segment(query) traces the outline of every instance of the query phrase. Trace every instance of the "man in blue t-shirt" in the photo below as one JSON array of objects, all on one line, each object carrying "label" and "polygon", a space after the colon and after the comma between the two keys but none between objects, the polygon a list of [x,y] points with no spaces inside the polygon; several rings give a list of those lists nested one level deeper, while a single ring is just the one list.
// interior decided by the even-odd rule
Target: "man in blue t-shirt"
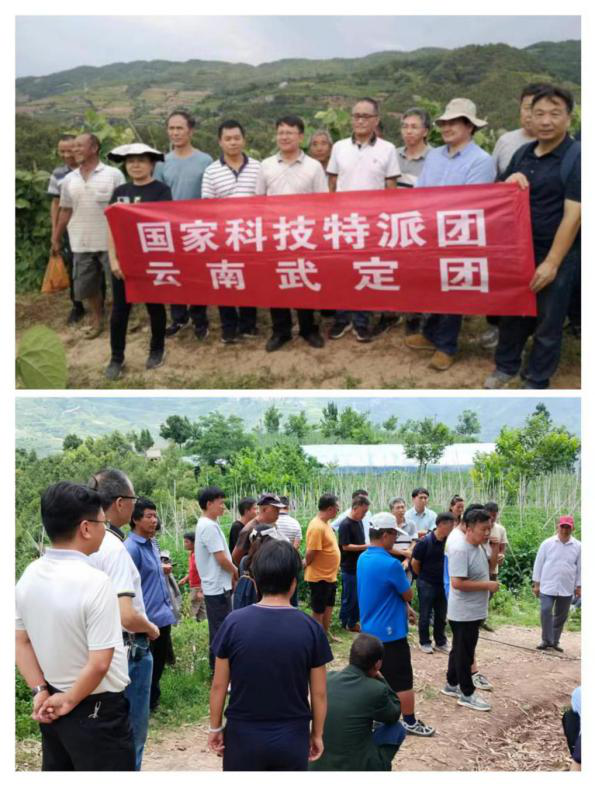
[{"label": "man in blue t-shirt", "polygon": [[397,525],[394,516],[389,513],[378,513],[370,519],[370,543],[368,549],[360,555],[357,565],[357,585],[361,627],[362,631],[377,637],[384,643],[384,656],[381,671],[384,678],[399,697],[403,716],[402,723],[408,733],[421,736],[432,736],[435,730],[415,717],[415,701],[410,651],[407,639],[409,606],[413,593],[401,563],[391,553],[397,537]]}]

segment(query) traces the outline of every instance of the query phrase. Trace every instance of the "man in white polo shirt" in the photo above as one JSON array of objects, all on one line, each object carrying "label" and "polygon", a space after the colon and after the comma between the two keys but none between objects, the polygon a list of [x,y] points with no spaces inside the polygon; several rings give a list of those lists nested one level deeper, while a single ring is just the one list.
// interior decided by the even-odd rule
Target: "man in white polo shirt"
[{"label": "man in white polo shirt", "polygon": [[[379,105],[374,99],[366,97],[358,101],[352,109],[352,121],[353,133],[351,137],[339,141],[334,144],[327,170],[330,191],[382,190],[386,188],[396,188],[396,179],[401,174],[395,145],[379,137],[377,132],[379,121]],[[339,339],[353,327],[357,341],[368,342],[372,340],[372,333],[369,327],[370,312],[364,311],[345,311],[337,310],[329,335],[330,339]]]},{"label": "man in white polo shirt", "polygon": [[[223,154],[207,167],[204,173],[202,183],[202,198],[228,198],[254,195],[261,166],[260,162],[244,153],[245,143],[245,134],[243,126],[237,120],[226,120],[219,125],[218,134],[219,145]],[[225,344],[236,344],[239,337],[251,338],[257,335],[256,320],[256,307],[219,306],[219,311],[222,330],[221,342]]]},{"label": "man in white polo shirt", "polygon": [[[276,120],[276,129],[277,153],[263,161],[256,188],[256,195],[270,195],[324,193],[328,192],[327,178],[320,162],[305,154],[301,148],[304,140],[305,124],[300,117],[289,115]],[[280,308],[271,308],[272,335],[265,347],[268,352],[276,351],[291,340],[292,322],[290,309]],[[314,318],[314,312],[309,309],[297,309],[299,333],[312,348],[322,348],[324,342]]]},{"label": "man in white polo shirt", "polygon": [[125,183],[125,177],[119,169],[105,165],[99,160],[100,142],[94,134],[84,133],[75,138],[74,145],[74,155],[78,168],[64,178],[60,194],[60,211],[52,235],[52,252],[58,254],[61,248],[62,236],[67,226],[69,239],[73,254],[73,276],[75,301],[87,300],[90,322],[84,337],[91,339],[96,337],[103,331],[103,306],[102,279],[105,274],[111,281],[108,253],[108,227],[104,212],[116,187]]},{"label": "man in white polo shirt", "polygon": [[124,690],[129,681],[117,597],[109,577],[90,565],[88,557],[98,550],[105,535],[105,518],[98,493],[83,486],[62,482],[48,487],[41,499],[41,520],[52,545],[43,556],[28,566],[16,585],[16,664],[33,694],[33,716],[40,724],[42,739],[42,771],[134,771],[134,745]]}]

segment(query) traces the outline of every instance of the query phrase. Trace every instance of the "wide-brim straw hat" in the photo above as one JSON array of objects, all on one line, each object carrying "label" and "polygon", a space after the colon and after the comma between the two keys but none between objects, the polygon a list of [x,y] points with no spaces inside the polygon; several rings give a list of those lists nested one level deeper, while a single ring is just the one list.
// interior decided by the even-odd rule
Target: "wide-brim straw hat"
[{"label": "wide-brim straw hat", "polygon": [[448,103],[443,114],[435,120],[436,123],[452,120],[462,117],[466,118],[477,128],[483,128],[488,124],[486,120],[479,119],[477,116],[477,108],[474,102],[469,99],[463,98],[455,98]]},{"label": "wide-brim straw hat", "polygon": [[134,155],[148,155],[157,161],[164,161],[164,154],[143,143],[132,143],[129,144],[118,146],[108,153],[107,158],[115,162],[123,162],[127,156]]}]

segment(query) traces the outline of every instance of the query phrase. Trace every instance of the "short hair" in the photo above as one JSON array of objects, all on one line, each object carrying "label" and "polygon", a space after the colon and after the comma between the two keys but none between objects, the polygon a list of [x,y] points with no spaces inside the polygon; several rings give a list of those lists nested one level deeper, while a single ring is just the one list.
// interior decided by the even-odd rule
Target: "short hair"
[{"label": "short hair", "polygon": [[454,515],[450,512],[445,512],[438,514],[435,522],[437,527],[441,522],[451,522],[455,523],[456,519]]},{"label": "short hair", "polygon": [[364,633],[360,633],[355,639],[351,647],[349,658],[349,664],[357,667],[367,673],[379,660],[384,659],[384,647],[380,639],[373,635]]},{"label": "short hair", "polygon": [[182,109],[171,111],[166,120],[168,124],[172,117],[177,116],[182,116],[186,121],[189,128],[192,129],[196,126],[196,121],[194,117],[186,110]]},{"label": "short hair", "polygon": [[157,508],[156,504],[150,499],[146,497],[139,497],[136,502],[131,517],[132,521],[136,521],[141,519],[143,517],[145,510],[149,509],[152,510],[156,510]]},{"label": "short hair", "polygon": [[193,544],[195,541],[195,532],[190,531],[183,533],[183,539],[191,541]]},{"label": "short hair", "polygon": [[378,115],[379,113],[379,102],[374,99],[368,96],[359,98],[355,101],[354,106],[359,103],[366,102],[372,105],[374,109],[375,114]]},{"label": "short hair", "polygon": [[471,527],[472,529],[476,524],[481,523],[490,522],[490,515],[486,510],[482,508],[483,509],[476,509],[469,512],[466,519],[467,528]]},{"label": "short hair", "polygon": [[367,490],[363,489],[356,489],[352,494],[352,499],[355,499],[357,496],[361,495],[365,496],[369,496],[369,494]]},{"label": "short hair", "polygon": [[423,126],[429,131],[432,126],[432,122],[430,114],[426,110],[422,108],[417,107],[413,107],[407,110],[401,115],[401,120],[411,116],[415,116],[419,117],[422,122]]},{"label": "short hair", "polygon": [[91,132],[84,132],[79,135],[82,136],[87,136],[96,148],[98,155],[101,150],[101,142],[97,135]]},{"label": "short hair", "polygon": [[493,502],[487,502],[484,506],[484,508],[488,513],[493,514],[498,513],[499,509],[499,507],[497,503]]},{"label": "short hair", "polygon": [[364,506],[369,507],[371,502],[367,496],[362,494],[355,496],[352,500],[352,508]]},{"label": "short hair", "polygon": [[545,99],[560,99],[566,106],[569,115],[572,113],[574,106],[574,100],[571,92],[561,87],[550,85],[546,85],[536,94],[535,94],[531,103],[531,108],[533,109],[538,101]]},{"label": "short hair", "polygon": [[239,121],[231,119],[230,120],[226,120],[221,123],[218,128],[218,139],[221,139],[224,130],[239,129],[243,138],[245,138],[245,132],[244,128]]},{"label": "short hair", "polygon": [[531,83],[525,86],[521,92],[519,99],[519,102],[522,102],[524,98],[530,96],[534,96],[543,90],[550,88],[552,84],[543,82],[542,83],[536,82],[535,83]]},{"label": "short hair", "polygon": [[406,507],[406,502],[404,498],[400,497],[393,497],[389,502],[389,509],[393,509],[391,508],[398,503],[403,503]]},{"label": "short hair", "polygon": [[238,510],[241,517],[252,507],[256,504],[256,499],[252,497],[243,497],[238,504]]},{"label": "short hair", "polygon": [[338,504],[338,497],[331,493],[325,493],[319,498],[318,507],[318,511],[323,511],[328,509]]},{"label": "short hair", "polygon": [[219,486],[209,486],[198,492],[198,502],[202,511],[206,510],[209,502],[212,502],[220,498],[226,498],[226,493]]},{"label": "short hair", "polygon": [[311,145],[314,138],[320,136],[324,136],[332,147],[333,143],[333,139],[329,131],[325,129],[318,129],[312,133],[309,139],[308,145]]},{"label": "short hair", "polygon": [[131,487],[131,483],[128,477],[123,471],[110,468],[105,468],[91,476],[87,484],[92,489],[99,493],[101,500],[101,505],[105,511],[110,507],[117,498],[130,495]]},{"label": "short hair", "polygon": [[59,482],[49,486],[42,495],[40,507],[43,526],[51,542],[69,541],[74,538],[78,526],[83,519],[96,519],[103,505],[100,494],[95,490],[83,485],[66,482]]},{"label": "short hair", "polygon": [[464,510],[462,518],[465,523],[467,523],[469,515],[473,512],[479,510],[484,510],[483,504],[477,503],[472,503]]},{"label": "short hair", "polygon": [[65,133],[61,134],[58,140],[58,142],[65,141],[71,141],[75,139],[76,138],[74,134],[68,133]]},{"label": "short hair", "polygon": [[424,494],[428,496],[429,498],[429,492],[426,488],[422,487],[418,487],[413,489],[412,494],[412,498],[416,498],[419,494]]},{"label": "short hair", "polygon": [[305,130],[305,126],[303,120],[299,116],[295,115],[287,115],[277,119],[275,126],[277,130],[280,125],[286,125],[298,128],[299,132],[303,134]]},{"label": "short hair", "polygon": [[251,563],[250,568],[258,589],[261,595],[273,595],[286,594],[290,589],[293,580],[298,578],[301,568],[301,558],[296,550],[288,541],[274,540],[270,538],[265,538],[269,542],[264,542],[255,555]]},{"label": "short hair", "polygon": [[287,507],[289,507],[289,497],[284,495],[285,496],[279,496],[279,501]]}]

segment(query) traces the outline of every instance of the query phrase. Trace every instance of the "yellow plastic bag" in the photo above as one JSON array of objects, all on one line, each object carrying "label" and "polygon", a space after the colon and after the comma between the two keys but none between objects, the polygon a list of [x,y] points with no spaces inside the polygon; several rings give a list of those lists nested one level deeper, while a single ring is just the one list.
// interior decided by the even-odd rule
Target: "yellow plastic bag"
[{"label": "yellow plastic bag", "polygon": [[61,255],[50,255],[46,269],[41,289],[42,293],[54,293],[69,288],[70,284],[69,276],[63,259]]}]

